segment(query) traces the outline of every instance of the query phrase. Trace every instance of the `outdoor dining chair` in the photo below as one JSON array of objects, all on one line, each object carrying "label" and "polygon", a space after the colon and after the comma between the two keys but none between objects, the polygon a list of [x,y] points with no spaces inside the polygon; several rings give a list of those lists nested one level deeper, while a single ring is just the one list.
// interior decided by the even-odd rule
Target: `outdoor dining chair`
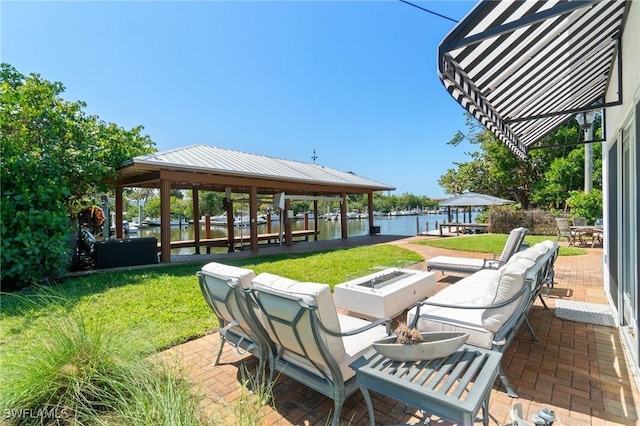
[{"label": "outdoor dining chair", "polygon": [[573,225],[576,226],[587,226],[587,222],[585,217],[574,217],[573,220]]},{"label": "outdoor dining chair", "polygon": [[582,233],[583,232],[571,230],[568,219],[559,217],[555,219],[557,227],[557,236],[556,243],[558,243],[561,238],[565,238],[567,241],[569,246],[575,245],[577,241],[581,243],[579,244],[583,244]]}]

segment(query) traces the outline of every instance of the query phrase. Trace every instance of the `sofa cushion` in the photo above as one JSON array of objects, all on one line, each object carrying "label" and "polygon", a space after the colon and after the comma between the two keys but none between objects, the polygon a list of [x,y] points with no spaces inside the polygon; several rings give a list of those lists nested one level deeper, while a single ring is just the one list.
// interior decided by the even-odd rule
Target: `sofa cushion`
[{"label": "sofa cushion", "polygon": [[[306,304],[317,307],[317,316],[326,329],[337,332],[341,331],[340,324],[329,285],[323,284],[301,282],[269,273],[261,273],[253,279],[252,284],[256,290],[264,289],[301,298]],[[342,337],[330,335],[320,330],[320,337],[329,350],[333,358],[337,361],[343,360],[345,353]],[[291,330],[287,330],[287,326],[275,325],[280,327],[279,332],[280,339],[285,335],[289,339],[284,346],[292,348],[299,348]],[[267,324],[265,319],[261,314],[259,317],[274,342],[278,343],[278,338]],[[313,346],[313,335],[305,335],[301,337],[309,339],[302,344],[309,347]],[[317,354],[312,354],[314,362],[324,365],[324,360]],[[296,314],[294,312],[282,312],[284,316]]]},{"label": "sofa cushion", "polygon": [[[486,288],[486,293],[484,299],[484,305],[494,305],[504,302],[517,295],[523,288],[527,271],[532,267],[532,260],[520,258],[506,264],[500,269],[499,280],[491,281]],[[503,307],[487,309],[482,314],[482,322],[485,328],[491,331],[497,332],[518,307],[522,297]]]},{"label": "sofa cushion", "polygon": [[[485,329],[482,320],[483,309],[467,309],[451,308],[423,305],[420,309],[420,317],[415,327],[422,332],[447,331],[465,332],[469,333],[468,344],[489,349],[491,348],[494,335],[492,331]],[[486,269],[477,272],[443,289],[427,300],[430,302],[451,305],[482,306],[488,285],[499,278],[500,274],[499,270]],[[416,314],[416,308],[412,307],[407,313],[407,323],[412,324]]]},{"label": "sofa cushion", "polygon": [[[466,343],[474,346],[491,349],[495,334],[491,331],[486,329],[482,322],[482,314],[485,310],[477,309],[463,309],[439,307],[435,306],[423,305],[420,310],[420,317],[417,322],[415,327],[421,332],[465,332],[470,335]],[[416,307],[412,307],[407,314],[407,323],[411,324],[415,317],[416,313]],[[481,301],[481,298],[475,301]]]},{"label": "sofa cushion", "polygon": [[[537,263],[542,261],[548,254],[550,249],[556,245],[552,241],[546,240],[536,244],[528,249],[518,253],[511,259],[514,261],[518,259],[528,259],[531,263],[532,267]],[[531,277],[526,277],[531,279],[531,283],[532,287],[536,285],[537,279],[536,275]],[[538,269],[538,271],[542,270],[544,273],[545,269]]]}]

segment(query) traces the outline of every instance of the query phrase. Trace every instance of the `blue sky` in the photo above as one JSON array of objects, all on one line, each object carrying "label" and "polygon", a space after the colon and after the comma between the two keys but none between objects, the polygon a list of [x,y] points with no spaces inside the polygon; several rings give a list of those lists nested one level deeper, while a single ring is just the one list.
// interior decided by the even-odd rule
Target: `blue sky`
[{"label": "blue sky", "polygon": [[[199,143],[311,163],[314,149],[319,164],[357,174],[395,187],[398,194],[406,192],[433,197],[446,196],[436,180],[458,161],[468,161],[469,146],[450,147],[447,143],[459,129],[465,131],[463,109],[449,96],[437,77],[436,52],[438,44],[456,24],[403,3],[392,1],[281,1],[103,2],[81,1],[57,2],[1,1],[1,59],[25,74],[34,72],[65,85],[64,99],[86,101],[88,113],[127,128],[142,124],[160,151]],[[475,2],[451,1],[415,1],[420,6],[460,21]]]}]

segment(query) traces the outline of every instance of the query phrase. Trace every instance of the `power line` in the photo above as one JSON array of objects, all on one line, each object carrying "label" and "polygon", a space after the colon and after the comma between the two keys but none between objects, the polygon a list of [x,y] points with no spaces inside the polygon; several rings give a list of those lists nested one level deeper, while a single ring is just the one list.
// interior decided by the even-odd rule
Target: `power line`
[{"label": "power line", "polygon": [[417,8],[421,10],[429,13],[442,18],[446,19],[455,23],[456,23],[460,22],[454,19],[438,13],[422,7],[405,0],[398,0],[401,2]]}]

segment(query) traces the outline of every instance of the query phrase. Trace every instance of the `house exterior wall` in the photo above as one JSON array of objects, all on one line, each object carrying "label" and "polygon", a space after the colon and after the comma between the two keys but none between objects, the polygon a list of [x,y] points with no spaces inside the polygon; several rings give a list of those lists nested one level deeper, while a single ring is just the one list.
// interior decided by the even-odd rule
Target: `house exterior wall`
[{"label": "house exterior wall", "polygon": [[[640,41],[640,2],[628,2],[628,13],[622,36],[622,105],[605,109],[606,145],[603,150],[604,208],[604,233],[605,237],[603,263],[604,288],[616,316],[620,324],[620,334],[628,352],[628,358],[636,377],[636,384],[640,383],[640,342],[638,332],[638,320],[640,316],[640,295],[638,268],[638,261],[640,233],[640,221],[639,204],[640,180],[638,167],[640,156],[640,66],[640,55],[636,54]],[[618,98],[618,70],[620,65],[616,59],[605,101],[610,102]]]}]

